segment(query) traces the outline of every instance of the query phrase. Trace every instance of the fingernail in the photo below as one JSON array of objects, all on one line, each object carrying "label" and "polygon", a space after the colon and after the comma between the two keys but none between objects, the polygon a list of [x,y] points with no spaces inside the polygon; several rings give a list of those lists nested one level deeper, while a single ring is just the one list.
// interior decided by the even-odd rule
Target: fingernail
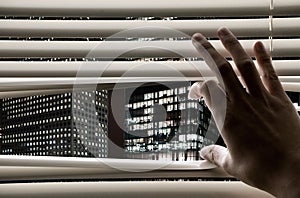
[{"label": "fingernail", "polygon": [[230,34],[230,32],[228,28],[224,27],[223,27],[218,30],[218,34],[220,37],[224,37]]},{"label": "fingernail", "polygon": [[199,99],[203,96],[200,94],[200,89],[202,84],[201,82],[197,82],[192,85],[190,90],[188,94],[188,99]]},{"label": "fingernail", "polygon": [[197,33],[193,35],[192,38],[193,42],[194,41],[202,43],[200,42],[206,39],[202,34],[198,33]]},{"label": "fingernail", "polygon": [[255,46],[258,51],[264,51],[264,46],[262,42],[260,41],[258,41]]},{"label": "fingernail", "polygon": [[207,153],[208,155],[209,149],[206,147],[205,147],[201,149],[200,152],[200,157],[204,159],[206,159]]}]

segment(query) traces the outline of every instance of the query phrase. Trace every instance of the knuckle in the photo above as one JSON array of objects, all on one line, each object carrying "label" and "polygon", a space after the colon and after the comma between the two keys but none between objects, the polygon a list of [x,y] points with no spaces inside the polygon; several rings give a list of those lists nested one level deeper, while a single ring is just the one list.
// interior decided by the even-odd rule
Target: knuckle
[{"label": "knuckle", "polygon": [[239,64],[245,69],[252,68],[256,67],[255,66],[252,60],[248,58],[246,58],[240,61],[239,60]]},{"label": "knuckle", "polygon": [[223,39],[225,44],[230,47],[234,46],[239,45],[239,43],[237,39],[232,37],[233,36],[228,36]]},{"label": "knuckle", "polygon": [[208,42],[207,41],[202,43],[201,44],[204,49],[208,51],[209,50],[212,48],[212,45]]},{"label": "knuckle", "polygon": [[271,64],[271,60],[269,56],[267,55],[262,55],[260,58],[261,62]]},{"label": "knuckle", "polygon": [[264,73],[263,75],[263,79],[264,78],[268,80],[275,81],[279,80],[279,79],[275,71],[269,71],[268,73]]},{"label": "knuckle", "polygon": [[227,62],[222,62],[222,63],[218,65],[218,68],[221,74],[221,75],[225,75],[231,72],[232,70],[231,65]]}]

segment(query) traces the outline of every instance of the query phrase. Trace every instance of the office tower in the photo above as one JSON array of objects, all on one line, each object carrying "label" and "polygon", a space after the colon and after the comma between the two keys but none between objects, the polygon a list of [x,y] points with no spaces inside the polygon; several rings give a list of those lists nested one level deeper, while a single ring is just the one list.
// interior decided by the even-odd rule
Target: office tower
[{"label": "office tower", "polygon": [[106,157],[107,155],[107,91],[86,91],[82,92],[74,92],[52,95],[40,95],[16,98],[6,98],[1,101],[1,129],[2,143],[1,154],[10,155],[24,155],[55,156]]},{"label": "office tower", "polygon": [[[189,84],[185,83],[176,83],[169,86],[162,85],[148,86],[140,87],[133,91],[126,91],[131,94],[126,97],[130,97],[129,103],[125,105],[126,111],[126,126],[127,130],[124,135],[125,139],[125,149],[128,157],[133,158],[162,159],[181,160],[196,160],[200,159],[199,150],[205,145],[211,144],[216,142],[218,138],[218,132],[214,123],[211,119],[211,115],[203,100],[189,100],[188,97]],[[205,138],[208,132],[210,133],[209,138]]]}]

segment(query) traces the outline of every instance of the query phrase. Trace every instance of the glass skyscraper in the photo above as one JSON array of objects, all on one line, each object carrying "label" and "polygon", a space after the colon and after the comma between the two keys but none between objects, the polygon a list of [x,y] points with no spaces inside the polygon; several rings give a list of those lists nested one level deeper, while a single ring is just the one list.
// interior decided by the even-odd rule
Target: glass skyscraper
[{"label": "glass skyscraper", "polygon": [[[188,100],[188,93],[190,86],[186,83],[176,83],[169,86],[161,85],[137,88],[130,97],[129,103],[126,106],[126,118],[125,147],[127,155],[131,158],[164,159],[185,161],[186,160],[200,160],[199,151],[204,145],[213,144],[218,138],[218,132],[214,123],[211,118],[210,112],[203,100]],[[211,133],[210,137],[216,137],[211,139],[205,138],[208,131]]]}]

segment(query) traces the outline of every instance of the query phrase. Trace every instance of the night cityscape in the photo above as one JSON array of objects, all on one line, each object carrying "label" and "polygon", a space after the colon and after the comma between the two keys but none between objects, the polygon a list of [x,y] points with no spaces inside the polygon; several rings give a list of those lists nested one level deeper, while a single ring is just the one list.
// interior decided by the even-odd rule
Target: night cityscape
[{"label": "night cityscape", "polygon": [[[200,160],[199,151],[203,146],[216,143],[223,144],[209,111],[203,100],[188,100],[187,94],[190,86],[185,83],[176,83],[169,87],[165,85],[155,85],[124,89],[124,97],[129,98],[128,103],[123,106],[123,117],[119,118],[125,126],[117,127],[116,119],[111,117],[110,102],[111,90],[77,92],[51,95],[43,95],[15,98],[6,98],[1,100],[1,131],[0,154],[5,155],[59,156],[72,157],[116,157],[138,159],[150,159],[154,160],[165,159],[176,161]],[[300,94],[295,92],[286,92],[296,106],[300,104]],[[112,147],[110,142],[116,143],[121,152],[116,155],[113,150],[117,147]],[[206,138],[206,133],[210,133],[210,139]]]}]

